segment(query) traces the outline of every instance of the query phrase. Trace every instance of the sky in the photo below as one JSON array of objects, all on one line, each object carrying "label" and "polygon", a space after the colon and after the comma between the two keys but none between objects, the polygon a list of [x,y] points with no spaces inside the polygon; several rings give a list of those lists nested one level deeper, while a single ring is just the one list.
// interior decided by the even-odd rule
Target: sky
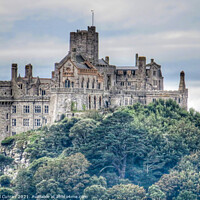
[{"label": "sky", "polygon": [[86,30],[87,26],[91,26],[92,20],[91,9],[95,12],[94,22],[99,36],[99,58],[110,56],[110,63],[118,66],[125,65],[133,66],[135,63],[135,54],[137,53],[141,56],[146,56],[148,62],[153,57],[155,62],[161,65],[164,78],[164,87],[168,90],[178,90],[180,71],[184,70],[186,74],[186,85],[189,90],[189,108],[193,108],[200,112],[200,32],[200,0],[194,0],[108,0],[24,0],[0,0],[0,80],[10,80],[11,68],[11,63],[17,63],[20,75],[24,77],[24,65],[31,63],[34,68],[33,70],[34,76],[49,77],[54,69],[54,63],[58,62],[69,52],[69,33],[78,30]]}]

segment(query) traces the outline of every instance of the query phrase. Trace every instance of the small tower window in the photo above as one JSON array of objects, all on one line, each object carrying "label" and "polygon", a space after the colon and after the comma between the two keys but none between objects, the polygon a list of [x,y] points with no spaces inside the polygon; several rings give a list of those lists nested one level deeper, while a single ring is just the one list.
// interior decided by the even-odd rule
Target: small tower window
[{"label": "small tower window", "polygon": [[70,80],[66,80],[65,83],[65,88],[70,88]]}]

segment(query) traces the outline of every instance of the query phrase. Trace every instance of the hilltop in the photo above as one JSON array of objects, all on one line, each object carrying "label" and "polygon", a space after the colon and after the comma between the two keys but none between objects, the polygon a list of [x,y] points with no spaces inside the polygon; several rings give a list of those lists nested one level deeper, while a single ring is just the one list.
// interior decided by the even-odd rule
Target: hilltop
[{"label": "hilltop", "polygon": [[[109,111],[102,113],[95,111],[88,112],[82,117],[69,119],[65,118],[49,127],[46,126],[39,129],[30,131],[9,137],[2,141],[0,149],[1,172],[0,181],[1,186],[0,190],[0,194],[21,195],[28,195],[28,199],[34,199],[36,195],[45,195],[49,197],[37,199],[51,199],[50,196],[61,195],[57,199],[68,196],[84,199],[144,199],[175,199],[179,200],[184,199],[200,199],[199,193],[200,177],[199,169],[200,153],[199,154],[200,142],[200,114],[191,109],[188,113],[172,100],[159,100],[148,105],[136,104],[132,106],[120,107],[115,110]],[[17,199],[16,196],[11,199]]]}]

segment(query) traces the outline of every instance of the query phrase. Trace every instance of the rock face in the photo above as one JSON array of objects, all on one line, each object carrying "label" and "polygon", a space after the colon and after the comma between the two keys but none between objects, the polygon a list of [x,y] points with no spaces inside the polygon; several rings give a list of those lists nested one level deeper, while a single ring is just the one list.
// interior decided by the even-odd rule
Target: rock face
[{"label": "rock face", "polygon": [[14,159],[12,163],[12,164],[9,165],[5,167],[4,172],[4,174],[9,176],[14,179],[15,178],[17,174],[17,170],[28,167],[29,165],[28,153],[26,152],[25,151],[26,148],[28,143],[26,142],[22,144],[19,143],[22,141],[15,141],[10,145],[1,145],[0,148],[0,153],[6,156]]}]

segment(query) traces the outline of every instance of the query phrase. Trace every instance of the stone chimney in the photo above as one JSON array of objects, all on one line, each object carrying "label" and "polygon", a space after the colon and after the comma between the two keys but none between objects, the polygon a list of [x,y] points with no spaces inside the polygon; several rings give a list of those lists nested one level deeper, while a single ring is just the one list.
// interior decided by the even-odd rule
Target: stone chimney
[{"label": "stone chimney", "polygon": [[151,59],[151,63],[155,62],[154,61],[154,59]]},{"label": "stone chimney", "polygon": [[33,77],[32,74],[32,68],[33,68],[31,64],[29,64],[25,66],[25,78],[32,78]]},{"label": "stone chimney", "polygon": [[146,66],[146,57],[142,56],[140,56],[138,60],[139,60],[139,64],[138,62],[140,68],[142,65],[143,67]]},{"label": "stone chimney", "polygon": [[12,65],[12,69],[11,73],[12,81],[16,81],[17,80],[18,68],[16,63],[13,63]]},{"label": "stone chimney", "polygon": [[138,53],[136,53],[135,58],[135,66],[138,66]]},{"label": "stone chimney", "polygon": [[109,56],[107,56],[106,55],[105,60],[109,65]]},{"label": "stone chimney", "polygon": [[180,76],[179,90],[179,91],[184,92],[186,88],[185,83],[185,75],[184,71],[181,71]]}]

